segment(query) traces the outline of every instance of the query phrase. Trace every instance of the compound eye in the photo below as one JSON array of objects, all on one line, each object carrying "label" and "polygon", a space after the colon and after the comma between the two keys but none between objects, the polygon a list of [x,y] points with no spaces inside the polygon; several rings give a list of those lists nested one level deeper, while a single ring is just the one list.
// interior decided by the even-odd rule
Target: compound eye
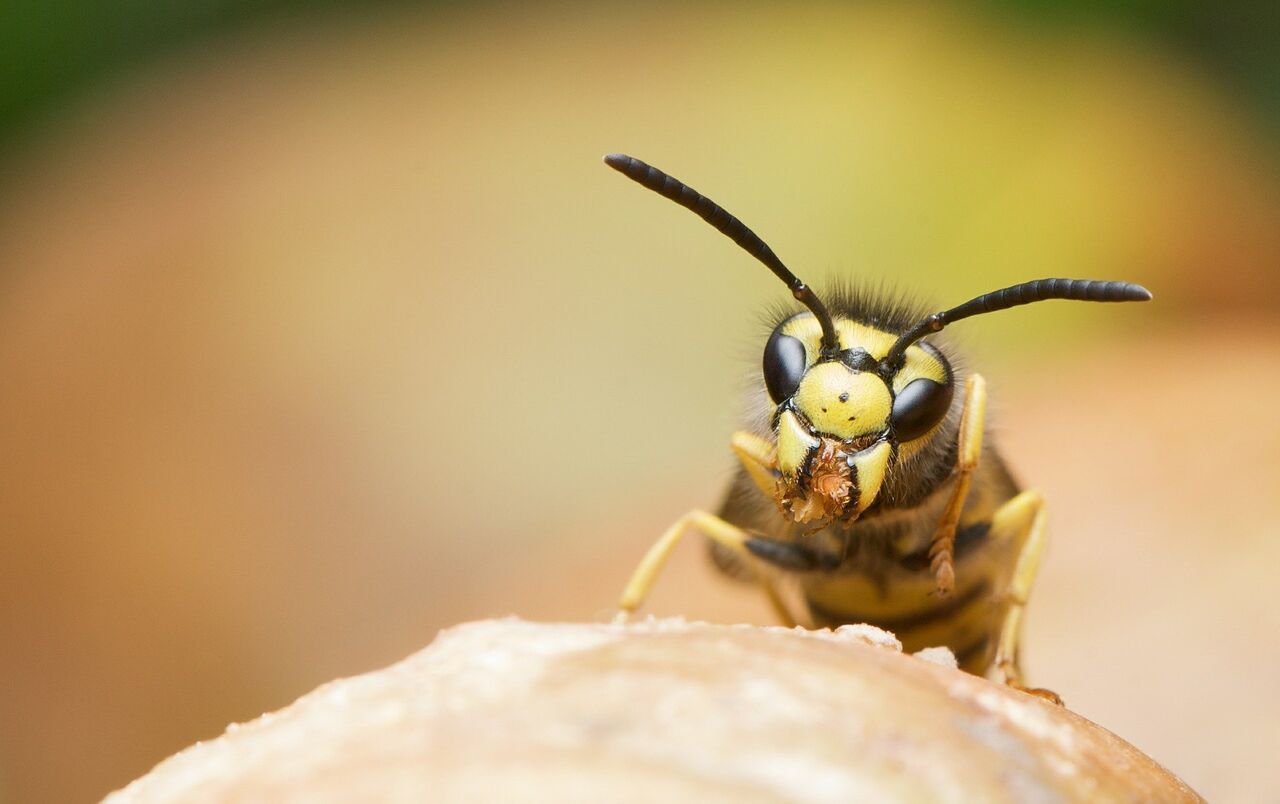
[{"label": "compound eye", "polygon": [[804,345],[799,339],[782,333],[780,328],[774,330],[765,347],[763,362],[763,370],[766,387],[770,396],[776,405],[795,393],[806,370],[806,354]]},{"label": "compound eye", "polygon": [[900,442],[912,441],[928,433],[946,414],[950,406],[954,389],[952,383],[942,384],[928,378],[918,378],[907,385],[896,397],[893,404],[891,418],[895,435]]}]

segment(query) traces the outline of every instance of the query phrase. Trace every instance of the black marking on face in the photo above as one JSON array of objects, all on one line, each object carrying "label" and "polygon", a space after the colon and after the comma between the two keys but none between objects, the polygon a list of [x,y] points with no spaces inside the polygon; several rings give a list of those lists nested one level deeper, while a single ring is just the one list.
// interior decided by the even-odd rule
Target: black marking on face
[{"label": "black marking on face", "polygon": [[878,368],[878,361],[867,352],[865,348],[858,347],[844,350],[839,353],[839,360],[847,367],[855,372],[874,371]]},{"label": "black marking on face", "polygon": [[803,342],[794,337],[783,334],[780,327],[774,330],[766,344],[763,359],[763,370],[766,387],[770,396],[776,405],[795,394],[806,369],[806,352]]},{"label": "black marking on face", "polygon": [[862,495],[862,491],[860,487],[858,467],[854,461],[852,454],[846,460],[850,470],[850,489],[849,498],[841,513],[842,517],[848,517],[852,512],[856,510]]}]

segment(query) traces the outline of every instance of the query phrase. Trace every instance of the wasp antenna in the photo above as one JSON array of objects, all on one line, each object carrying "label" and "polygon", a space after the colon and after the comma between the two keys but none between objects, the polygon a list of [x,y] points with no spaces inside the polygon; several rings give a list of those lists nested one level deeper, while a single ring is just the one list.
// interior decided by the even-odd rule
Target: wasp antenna
[{"label": "wasp antenna", "polygon": [[1125,302],[1148,301],[1153,295],[1143,286],[1127,282],[1053,278],[1029,281],[981,295],[958,306],[929,316],[902,335],[894,344],[881,362],[885,366],[896,365],[909,345],[928,334],[939,331],[949,324],[973,316],[1045,300],[1056,299],[1101,302]]},{"label": "wasp antenna", "polygon": [[821,301],[812,290],[790,271],[764,241],[737,218],[708,198],[677,179],[640,160],[624,154],[609,154],[604,157],[605,164],[636,182],[692,211],[766,266],[789,287],[794,297],[808,308],[819,321],[822,331],[822,348],[834,352],[838,347],[838,340],[832,318]]}]

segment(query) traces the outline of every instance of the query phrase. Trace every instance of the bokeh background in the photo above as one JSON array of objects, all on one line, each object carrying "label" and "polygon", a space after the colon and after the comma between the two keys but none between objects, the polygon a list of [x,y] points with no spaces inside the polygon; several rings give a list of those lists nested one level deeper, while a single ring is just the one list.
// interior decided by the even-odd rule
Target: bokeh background
[{"label": "bokeh background", "polygon": [[[325,680],[377,668],[420,648],[446,625],[486,616],[603,619],[636,559],[659,530],[690,507],[714,505],[733,464],[726,445],[763,341],[757,311],[786,293],[764,270],[696,219],[602,167],[601,153],[627,151],[679,175],[744,217],[804,278],[865,277],[948,305],[1003,284],[1052,275],[1133,279],[1153,289],[1157,302],[1139,307],[1047,304],[964,323],[955,333],[991,382],[998,439],[1021,478],[1049,495],[1054,539],[1029,614],[1027,655],[1032,681],[1057,689],[1074,709],[1131,740],[1217,802],[1275,797],[1280,736],[1280,610],[1273,595],[1280,532],[1280,319],[1280,30],[1272,4],[990,2],[776,6],[764,4],[398,4],[135,0],[125,4],[58,2],[5,4],[0,26],[0,801],[75,801],[103,796],[179,748],[286,703]],[[754,593],[717,578],[696,546],[687,545],[658,589],[650,610],[718,621],[769,621]]]}]

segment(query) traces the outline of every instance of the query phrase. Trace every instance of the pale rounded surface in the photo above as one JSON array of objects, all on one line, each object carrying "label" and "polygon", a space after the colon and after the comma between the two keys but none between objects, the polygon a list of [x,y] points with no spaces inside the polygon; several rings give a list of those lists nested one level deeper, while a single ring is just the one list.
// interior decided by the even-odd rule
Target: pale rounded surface
[{"label": "pale rounded surface", "polygon": [[181,752],[108,799],[112,803],[174,801],[460,801],[963,801],[1199,801],[1193,790],[1123,740],[1064,709],[929,661],[903,655],[892,636],[866,627],[834,633],[651,620],[628,625],[540,624],[502,619],[448,629],[426,650],[384,670],[330,683],[283,709]]}]

